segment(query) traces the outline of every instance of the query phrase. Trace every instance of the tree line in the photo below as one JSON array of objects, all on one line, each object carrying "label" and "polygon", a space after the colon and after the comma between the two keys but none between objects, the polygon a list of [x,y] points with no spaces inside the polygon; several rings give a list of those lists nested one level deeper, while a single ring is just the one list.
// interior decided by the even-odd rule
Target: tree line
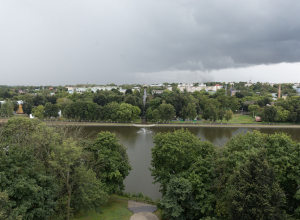
[{"label": "tree line", "polygon": [[[57,118],[59,115],[59,111],[61,111],[63,117],[68,119],[83,120],[113,121],[131,121],[141,116],[142,111],[144,108],[141,93],[136,90],[133,93],[129,88],[124,95],[117,90],[107,91],[98,91],[97,93],[89,92],[84,92],[83,94],[77,93],[72,94],[66,93],[49,96],[50,95],[38,95],[32,96],[27,94],[23,96],[23,102],[22,107],[24,112],[29,115],[30,114],[40,119],[47,118]],[[15,101],[7,99],[3,105],[1,112],[3,116],[12,115],[13,111],[18,109],[19,105],[15,105]],[[15,108],[11,108],[12,103]],[[10,107],[5,107],[9,105]]]},{"label": "tree line", "polygon": [[196,115],[202,115],[203,119],[212,121],[221,120],[221,122],[224,118],[228,121],[231,117],[232,113],[239,109],[240,109],[241,105],[238,99],[234,96],[227,96],[224,89],[221,89],[216,92],[217,93],[211,94],[205,91],[185,92],[181,93],[181,92],[177,90],[173,91],[165,90],[163,93],[150,95],[147,97],[147,101],[145,106],[147,119],[155,122],[160,120],[165,121],[169,120],[175,117],[179,117],[184,120],[188,119],[193,120],[198,116]]},{"label": "tree line", "polygon": [[300,199],[299,195],[300,175],[300,144],[294,141],[287,134],[279,133],[271,135],[263,134],[258,131],[239,134],[228,141],[222,149],[207,141],[202,141],[187,130],[181,129],[173,132],[159,133],[154,137],[155,148],[152,148],[151,174],[154,178],[155,182],[161,184],[162,198],[159,205],[165,219],[173,220],[182,219],[206,219],[222,220],[233,219],[288,219],[300,219]]},{"label": "tree line", "polygon": [[101,206],[107,202],[109,195],[116,191],[124,188],[123,181],[131,169],[125,147],[120,143],[115,134],[108,132],[101,132],[95,138],[87,137],[84,132],[77,128],[69,128],[63,127],[47,126],[39,120],[31,119],[18,118],[9,120],[4,126],[0,133],[0,219],[70,219],[75,212],[85,212],[89,210],[94,210],[101,211]]}]

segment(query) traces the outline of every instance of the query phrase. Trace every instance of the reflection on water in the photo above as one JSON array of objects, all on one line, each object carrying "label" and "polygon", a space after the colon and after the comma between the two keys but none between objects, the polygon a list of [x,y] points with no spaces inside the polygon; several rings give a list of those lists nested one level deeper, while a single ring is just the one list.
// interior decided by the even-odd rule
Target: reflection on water
[{"label": "reflection on water", "polygon": [[153,132],[147,128],[140,128],[140,130],[136,132],[139,134],[152,134]]},{"label": "reflection on water", "polygon": [[[127,151],[132,168],[132,170],[124,182],[126,192],[141,192],[152,197],[154,199],[161,198],[161,194],[159,192],[159,184],[152,185],[153,179],[148,168],[151,166],[151,150],[154,146],[152,137],[159,132],[171,132],[182,128],[178,127],[154,127],[144,128],[120,126],[122,127],[108,126],[103,127],[89,126],[84,128],[88,133],[94,135],[102,131],[109,131],[115,133],[122,143],[127,147]],[[300,129],[294,128],[243,128],[221,127],[191,127],[187,129],[193,134],[199,137],[204,141],[209,141],[218,146],[223,147],[226,142],[232,137],[242,132],[244,133],[251,132],[254,130],[258,130],[263,133],[272,134],[281,132],[289,134],[291,138],[299,142],[300,140],[300,134],[299,136]]]}]

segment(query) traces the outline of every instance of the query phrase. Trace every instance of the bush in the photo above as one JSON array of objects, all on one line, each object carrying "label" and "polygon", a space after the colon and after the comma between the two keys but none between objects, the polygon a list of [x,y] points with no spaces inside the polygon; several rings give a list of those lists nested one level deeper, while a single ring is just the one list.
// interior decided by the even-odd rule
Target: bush
[{"label": "bush", "polygon": [[138,197],[138,194],[134,192],[132,192],[131,196],[134,197]]},{"label": "bush", "polygon": [[143,199],[144,198],[144,194],[141,192],[140,191],[137,195],[137,197]]}]

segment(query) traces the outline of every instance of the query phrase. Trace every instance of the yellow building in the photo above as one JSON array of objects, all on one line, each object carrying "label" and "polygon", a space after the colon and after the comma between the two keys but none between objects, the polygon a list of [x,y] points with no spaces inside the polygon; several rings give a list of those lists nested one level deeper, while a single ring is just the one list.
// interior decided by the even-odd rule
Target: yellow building
[{"label": "yellow building", "polygon": [[20,105],[19,103],[19,107],[17,111],[15,112],[18,114],[24,114],[22,107],[21,103]]}]

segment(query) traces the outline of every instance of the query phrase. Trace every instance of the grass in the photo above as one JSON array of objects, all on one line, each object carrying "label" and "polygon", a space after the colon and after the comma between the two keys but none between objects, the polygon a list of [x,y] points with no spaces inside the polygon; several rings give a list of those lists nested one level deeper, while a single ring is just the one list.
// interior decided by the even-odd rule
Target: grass
[{"label": "grass", "polygon": [[23,117],[21,118],[26,117],[30,117],[26,114],[16,114],[12,117]]},{"label": "grass", "polygon": [[90,212],[84,214],[82,213],[78,213],[76,214],[74,219],[81,220],[100,220],[98,219],[105,220],[129,220],[130,218],[133,214],[132,212],[128,210],[127,205],[128,207],[128,202],[127,200],[123,200],[119,198],[114,196],[110,196],[108,203],[104,205],[101,207],[102,213],[98,213],[94,211],[90,211]]},{"label": "grass", "polygon": [[[233,124],[248,123],[254,123],[254,118],[252,116],[248,115],[234,114],[232,119],[228,121],[229,124]],[[222,121],[225,122],[227,121]]]},{"label": "grass", "polygon": [[132,123],[141,123],[141,119],[136,119],[132,121],[134,122]]}]

